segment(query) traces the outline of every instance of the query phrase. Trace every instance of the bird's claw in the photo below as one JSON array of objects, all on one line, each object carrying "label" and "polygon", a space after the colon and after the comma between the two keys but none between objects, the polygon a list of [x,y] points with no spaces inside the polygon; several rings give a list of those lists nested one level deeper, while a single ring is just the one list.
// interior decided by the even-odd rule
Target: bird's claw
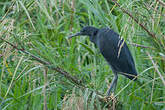
[{"label": "bird's claw", "polygon": [[117,102],[117,100],[114,94],[115,93],[111,93],[111,95],[109,96],[105,96],[104,99],[105,102],[114,101],[112,102]]}]

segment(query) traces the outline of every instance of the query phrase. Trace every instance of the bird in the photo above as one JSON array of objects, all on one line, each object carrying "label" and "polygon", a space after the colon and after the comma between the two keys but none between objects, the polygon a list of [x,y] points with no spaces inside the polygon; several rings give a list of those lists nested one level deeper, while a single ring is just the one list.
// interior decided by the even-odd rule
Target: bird
[{"label": "bird", "polygon": [[121,74],[125,76],[131,80],[137,80],[137,73],[134,60],[130,51],[127,45],[124,40],[119,34],[115,32],[111,29],[107,27],[103,28],[98,28],[91,26],[84,26],[80,31],[75,34],[68,36],[69,39],[76,36],[89,36],[90,41],[94,43],[99,49],[104,58],[110,66],[114,75],[108,90],[107,91],[107,95],[110,96],[112,90],[113,94],[114,93],[117,85],[118,75],[119,74]]}]

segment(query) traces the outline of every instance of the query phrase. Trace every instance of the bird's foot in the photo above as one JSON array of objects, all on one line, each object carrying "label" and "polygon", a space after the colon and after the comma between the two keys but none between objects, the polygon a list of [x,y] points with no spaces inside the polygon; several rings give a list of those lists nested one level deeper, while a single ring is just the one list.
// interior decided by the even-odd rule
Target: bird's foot
[{"label": "bird's foot", "polygon": [[104,97],[104,101],[107,102],[111,101],[116,103],[117,101],[116,97],[115,97],[114,93],[110,93],[112,94],[110,96],[106,96]]}]

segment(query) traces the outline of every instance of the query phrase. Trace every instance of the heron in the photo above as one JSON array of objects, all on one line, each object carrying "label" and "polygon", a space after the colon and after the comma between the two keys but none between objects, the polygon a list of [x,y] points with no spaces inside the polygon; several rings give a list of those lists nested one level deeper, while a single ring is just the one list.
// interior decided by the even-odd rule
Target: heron
[{"label": "heron", "polygon": [[85,26],[85,27],[81,29],[78,33],[71,35],[68,37],[69,39],[76,36],[89,36],[91,42],[92,42],[99,48],[100,52],[103,56],[107,62],[110,66],[114,75],[113,79],[112,79],[111,83],[107,92],[107,95],[110,96],[111,92],[115,92],[116,86],[117,86],[118,74],[121,74],[132,80],[137,80],[137,73],[135,65],[134,60],[130,51],[127,45],[124,40],[124,39],[121,38],[118,33],[115,32],[111,29],[107,27],[105,28],[101,28],[101,29],[91,26]]}]

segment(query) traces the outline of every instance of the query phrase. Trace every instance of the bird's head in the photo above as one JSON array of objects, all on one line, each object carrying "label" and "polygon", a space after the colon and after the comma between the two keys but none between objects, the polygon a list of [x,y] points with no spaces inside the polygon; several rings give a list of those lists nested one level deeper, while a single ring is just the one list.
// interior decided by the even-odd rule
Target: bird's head
[{"label": "bird's head", "polygon": [[69,38],[71,38],[77,36],[84,35],[92,37],[97,34],[98,29],[94,27],[90,26],[87,26],[83,28],[80,30],[81,31],[68,37]]}]

